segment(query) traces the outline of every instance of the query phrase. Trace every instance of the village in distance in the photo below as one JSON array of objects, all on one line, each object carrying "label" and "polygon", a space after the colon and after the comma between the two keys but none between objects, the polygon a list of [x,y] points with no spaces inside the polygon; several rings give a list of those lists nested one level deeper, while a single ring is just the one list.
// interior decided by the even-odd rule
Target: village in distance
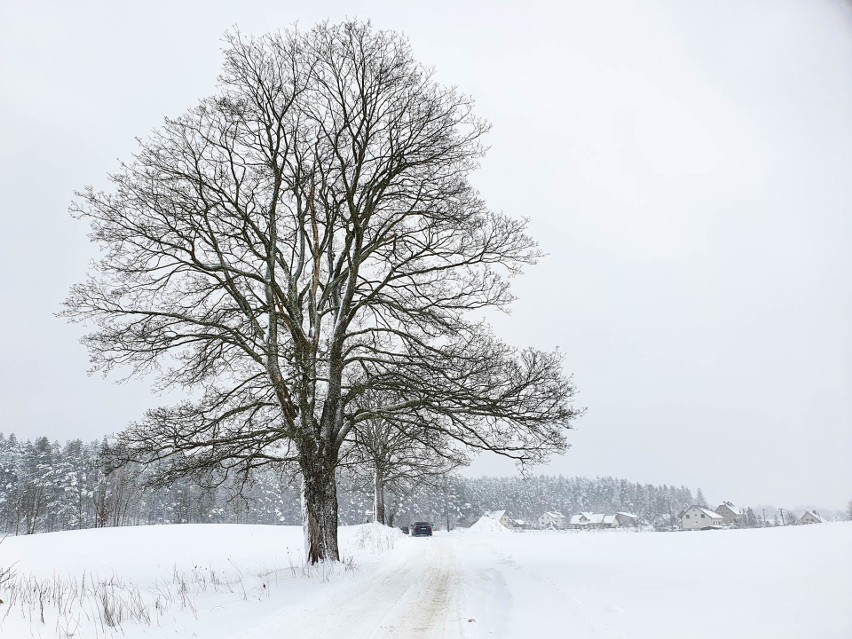
[{"label": "village in distance", "polygon": [[[715,510],[699,505],[691,505],[671,520],[671,530],[696,531],[720,530],[727,528],[746,528],[769,527],[781,525],[806,525],[824,523],[828,522],[816,510],[806,510],[798,518],[789,512],[785,515],[783,509],[779,509],[780,517],[767,519],[764,509],[762,517],[756,515],[750,507],[744,510],[729,501],[723,501]],[[640,517],[632,513],[619,511],[612,514],[585,512],[567,516],[558,511],[546,511],[534,522],[510,518],[504,510],[488,512],[483,517],[496,521],[508,530],[521,531],[532,529],[547,530],[577,530],[582,531],[616,529],[653,530],[653,527],[643,524]]]}]

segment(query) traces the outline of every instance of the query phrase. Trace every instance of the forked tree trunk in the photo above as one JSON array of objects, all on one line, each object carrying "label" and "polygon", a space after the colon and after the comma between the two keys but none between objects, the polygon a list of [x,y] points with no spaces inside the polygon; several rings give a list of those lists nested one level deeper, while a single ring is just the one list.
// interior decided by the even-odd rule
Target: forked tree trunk
[{"label": "forked tree trunk", "polygon": [[303,525],[305,540],[306,563],[315,564],[326,560],[339,561],[339,555],[337,534],[338,520],[338,506],[336,489],[335,464],[326,458],[307,458],[303,456],[301,466],[303,481],[302,497]]}]

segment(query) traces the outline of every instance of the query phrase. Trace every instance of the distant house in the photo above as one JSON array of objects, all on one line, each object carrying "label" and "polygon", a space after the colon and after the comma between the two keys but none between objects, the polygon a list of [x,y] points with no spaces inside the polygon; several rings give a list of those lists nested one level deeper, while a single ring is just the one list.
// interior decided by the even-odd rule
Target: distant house
[{"label": "distant house", "polygon": [[579,514],[573,515],[570,519],[569,524],[569,528],[576,529],[588,528],[593,522],[602,520],[603,515],[597,516],[593,513],[589,512],[582,512]]},{"label": "distant house", "polygon": [[635,514],[624,512],[616,512],[615,517],[618,523],[618,527],[637,527],[639,524],[639,517]]},{"label": "distant house", "polygon": [[505,527],[509,529],[513,529],[514,527],[512,520],[505,514],[507,512],[504,510],[494,511],[486,512],[483,517],[494,520],[498,522]]},{"label": "distant house", "polygon": [[572,516],[569,522],[569,528],[576,529],[597,529],[618,527],[621,524],[615,515],[606,515],[598,513],[583,512]]},{"label": "distant house", "polygon": [[561,513],[557,511],[549,511],[542,514],[538,519],[539,527],[543,529],[564,529],[566,526],[566,517]]},{"label": "distant house", "polygon": [[716,528],[721,527],[724,523],[724,518],[718,513],[703,507],[692,505],[683,512],[680,516],[681,528],[684,530],[698,530],[708,528]]},{"label": "distant house", "polygon": [[738,525],[743,523],[744,517],[743,510],[728,501],[725,501],[715,509],[715,512],[722,516],[725,525]]},{"label": "distant house", "polygon": [[797,523],[800,524],[807,524],[826,523],[826,520],[821,517],[816,511],[806,511],[799,519]]}]

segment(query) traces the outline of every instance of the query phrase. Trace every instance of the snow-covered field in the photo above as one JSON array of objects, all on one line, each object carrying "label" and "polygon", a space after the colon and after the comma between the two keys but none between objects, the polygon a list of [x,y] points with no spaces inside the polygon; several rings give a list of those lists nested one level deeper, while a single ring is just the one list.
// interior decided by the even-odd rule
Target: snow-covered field
[{"label": "snow-covered field", "polygon": [[0,545],[0,572],[11,565],[18,576],[0,587],[0,637],[199,637],[203,639],[286,637],[462,637],[569,636],[576,638],[750,637],[844,639],[852,638],[852,526],[852,522],[773,529],[679,533],[587,532],[502,532],[487,524],[426,538],[406,538],[395,530],[374,526],[341,528],[344,564],[332,571],[308,573],[301,567],[302,530],[292,527],[201,525],[104,529],[8,538]]}]

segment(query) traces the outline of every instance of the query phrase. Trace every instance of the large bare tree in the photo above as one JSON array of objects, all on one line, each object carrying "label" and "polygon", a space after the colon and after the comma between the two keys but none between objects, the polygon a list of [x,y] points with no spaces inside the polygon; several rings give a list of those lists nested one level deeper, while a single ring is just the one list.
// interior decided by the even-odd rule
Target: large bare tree
[{"label": "large bare tree", "polygon": [[[224,68],[216,93],[149,135],[104,192],[88,188],[79,194],[71,210],[87,220],[103,253],[86,280],[71,289],[64,315],[96,326],[84,339],[96,370],[154,374],[160,387],[185,387],[188,399],[179,405],[152,410],[121,434],[120,449],[133,459],[167,461],[174,475],[209,467],[248,471],[265,463],[297,463],[303,479],[307,561],[338,559],[335,472],[344,440],[355,425],[371,418],[405,419],[438,430],[459,444],[499,452],[526,464],[566,447],[566,430],[577,413],[570,403],[575,389],[563,372],[560,354],[507,347],[465,314],[510,303],[507,278],[539,257],[523,221],[489,211],[467,179],[484,151],[480,141],[488,126],[472,114],[472,100],[433,81],[430,71],[414,60],[405,38],[356,21],[248,38],[235,32],[227,36]],[[386,393],[394,402],[375,406],[358,401],[367,392]]]}]

